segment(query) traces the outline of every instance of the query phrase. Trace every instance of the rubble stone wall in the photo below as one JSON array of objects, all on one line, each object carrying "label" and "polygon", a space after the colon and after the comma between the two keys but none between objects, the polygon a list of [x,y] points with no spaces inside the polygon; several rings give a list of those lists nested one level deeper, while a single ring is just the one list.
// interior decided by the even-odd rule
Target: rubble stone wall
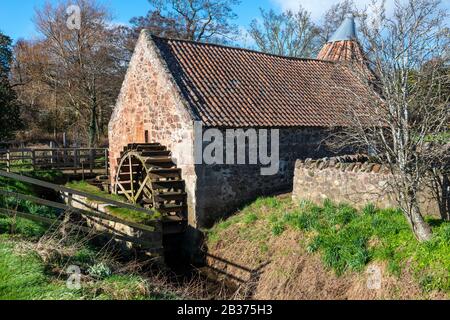
[{"label": "rubble stone wall", "polygon": [[[363,156],[351,156],[344,158],[334,158],[315,160],[297,161],[295,168],[295,172],[293,192],[293,197],[294,201],[308,200],[320,205],[325,199],[329,199],[337,203],[348,203],[357,208],[361,209],[370,202],[381,208],[389,208],[398,207],[395,195],[391,187],[393,177],[389,168],[385,165],[367,162],[369,160]],[[424,214],[435,215],[439,215],[439,207],[437,202],[432,196],[430,190],[423,189],[419,195],[419,201],[421,209]]]}]

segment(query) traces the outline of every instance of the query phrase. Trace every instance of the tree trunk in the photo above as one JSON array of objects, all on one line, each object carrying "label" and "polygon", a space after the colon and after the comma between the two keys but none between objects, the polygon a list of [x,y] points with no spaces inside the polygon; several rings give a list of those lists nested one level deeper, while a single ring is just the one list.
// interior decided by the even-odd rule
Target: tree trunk
[{"label": "tree trunk", "polygon": [[97,136],[97,105],[95,101],[92,104],[91,114],[91,118],[89,130],[89,147],[93,147],[95,144]]},{"label": "tree trunk", "polygon": [[407,220],[410,225],[413,232],[418,241],[423,242],[429,241],[432,237],[432,231],[430,227],[426,222],[423,217],[420,211],[419,206],[417,202],[416,193],[411,189],[407,190],[407,191],[399,193],[400,199],[399,203],[401,207]]},{"label": "tree trunk", "polygon": [[446,221],[450,221],[450,181],[449,177],[445,172],[443,175],[442,191],[441,189],[442,194],[440,206],[441,213],[442,219]]},{"label": "tree trunk", "polygon": [[411,213],[411,218],[410,220],[413,231],[417,239],[421,242],[425,242],[431,240],[432,236],[432,232],[431,228],[428,224],[424,219],[420,212],[420,211],[416,203],[414,203],[410,215]]}]

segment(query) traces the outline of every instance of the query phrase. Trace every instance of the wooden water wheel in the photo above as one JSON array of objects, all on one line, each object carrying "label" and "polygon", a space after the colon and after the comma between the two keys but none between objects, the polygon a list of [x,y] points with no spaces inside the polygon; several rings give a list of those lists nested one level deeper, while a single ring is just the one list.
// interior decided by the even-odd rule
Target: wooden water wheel
[{"label": "wooden water wheel", "polygon": [[124,195],[130,202],[141,205],[146,208],[155,210],[163,215],[167,219],[171,221],[185,221],[187,216],[187,195],[185,191],[185,183],[182,179],[182,174],[181,169],[177,168],[171,157],[171,152],[164,146],[157,143],[151,144],[131,144],[125,147],[118,162],[115,189],[116,194]]}]

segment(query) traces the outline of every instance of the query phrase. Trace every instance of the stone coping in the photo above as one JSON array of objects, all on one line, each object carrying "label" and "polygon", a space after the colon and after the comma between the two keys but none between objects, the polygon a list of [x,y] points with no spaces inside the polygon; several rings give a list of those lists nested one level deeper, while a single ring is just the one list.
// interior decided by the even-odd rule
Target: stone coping
[{"label": "stone coping", "polygon": [[319,171],[328,169],[333,170],[337,170],[343,172],[368,173],[383,174],[391,174],[391,170],[388,165],[376,163],[371,160],[369,156],[362,154],[357,154],[355,155],[349,155],[329,158],[315,159],[297,160],[296,165],[296,169],[304,169],[315,170]]}]

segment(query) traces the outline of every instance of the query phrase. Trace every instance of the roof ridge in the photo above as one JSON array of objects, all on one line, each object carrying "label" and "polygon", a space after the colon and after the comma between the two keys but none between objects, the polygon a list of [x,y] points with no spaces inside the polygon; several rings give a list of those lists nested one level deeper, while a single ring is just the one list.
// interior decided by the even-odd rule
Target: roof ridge
[{"label": "roof ridge", "polygon": [[166,41],[171,41],[182,42],[200,45],[206,46],[210,46],[241,51],[259,54],[273,57],[286,59],[291,60],[303,61],[320,62],[328,63],[332,64],[336,64],[335,61],[319,59],[315,58],[307,58],[293,57],[274,54],[264,52],[252,49],[244,48],[236,46],[231,46],[213,43],[209,43],[191,40],[176,38],[171,38],[158,36],[151,33],[146,28],[142,31],[147,31],[152,38],[161,40]]}]

